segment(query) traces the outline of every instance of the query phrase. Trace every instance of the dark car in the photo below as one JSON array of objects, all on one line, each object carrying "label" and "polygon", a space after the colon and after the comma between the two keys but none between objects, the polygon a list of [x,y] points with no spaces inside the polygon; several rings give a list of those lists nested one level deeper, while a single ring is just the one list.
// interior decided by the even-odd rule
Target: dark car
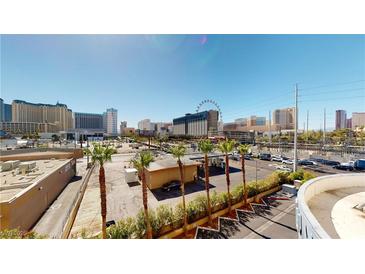
[{"label": "dark car", "polygon": [[260,153],[259,155],[259,159],[262,160],[271,161],[271,154],[265,153]]},{"label": "dark car", "polygon": [[248,154],[245,154],[244,157],[245,160],[252,160],[252,156]]},{"label": "dark car", "polygon": [[365,171],[365,159],[358,159],[360,160],[356,160],[354,164],[354,168],[359,171]]},{"label": "dark car", "polygon": [[333,166],[333,168],[341,170],[353,171],[354,168],[352,164],[348,163],[343,163],[341,164],[340,164]]},{"label": "dark car", "polygon": [[162,190],[168,192],[170,192],[172,190],[176,190],[180,189],[181,185],[180,181],[172,181],[168,183],[167,183],[162,186]]},{"label": "dark car", "polygon": [[299,166],[300,165],[307,166],[313,166],[317,164],[313,161],[309,160],[302,160],[298,161]]},{"label": "dark car", "polygon": [[336,161],[328,160],[324,160],[323,163],[324,165],[333,166],[337,166],[341,164],[340,162]]}]

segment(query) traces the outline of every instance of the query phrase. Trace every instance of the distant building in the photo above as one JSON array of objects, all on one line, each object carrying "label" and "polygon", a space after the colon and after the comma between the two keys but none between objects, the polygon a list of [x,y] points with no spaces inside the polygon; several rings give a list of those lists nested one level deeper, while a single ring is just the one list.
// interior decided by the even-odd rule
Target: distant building
[{"label": "distant building", "polygon": [[250,116],[249,118],[240,118],[235,120],[234,123],[228,123],[224,124],[223,129],[224,132],[232,131],[243,132],[255,131],[258,132],[264,132],[268,130],[268,124],[266,120],[266,117]]},{"label": "distant building", "polygon": [[5,104],[2,98],[0,98],[0,122],[11,122],[12,120],[12,108],[10,104]]},{"label": "distant building", "polygon": [[273,111],[273,115],[272,130],[287,130],[294,129],[295,123],[295,109],[294,107],[292,108],[278,109]]},{"label": "distant building", "polygon": [[75,125],[75,129],[96,129],[100,130],[103,129],[103,115],[101,114],[87,113],[82,113],[76,112],[74,113]]},{"label": "distant building", "polygon": [[12,105],[10,104],[4,104],[4,121],[7,122],[12,122]]},{"label": "distant building", "polygon": [[120,124],[120,134],[122,137],[124,133],[124,129],[127,128],[127,121],[122,121]]},{"label": "distant building", "polygon": [[2,98],[0,98],[0,121],[1,123],[4,119],[4,102]]},{"label": "distant building", "polygon": [[154,124],[153,122],[152,124],[150,119],[145,119],[138,122],[138,129],[140,130],[149,131],[154,130]]},{"label": "distant building", "polygon": [[351,129],[352,129],[352,118],[350,118],[346,120],[346,128]]},{"label": "distant building", "polygon": [[113,108],[109,108],[111,109],[107,109],[107,110],[104,114],[104,119],[103,119],[105,124],[104,127],[106,129],[106,133],[109,135],[115,136],[118,134],[117,119],[117,110]]},{"label": "distant building", "polygon": [[365,112],[355,112],[353,113],[352,114],[352,129],[355,130],[357,129],[365,126]]},{"label": "distant building", "polygon": [[131,127],[125,127],[123,130],[123,134],[121,135],[126,136],[134,135],[135,133],[135,128]]},{"label": "distant building", "polygon": [[36,104],[24,101],[18,100],[14,100],[12,103],[12,122],[19,123],[24,123],[28,122],[37,123],[46,123],[55,124],[57,128],[57,131],[63,131],[68,130],[73,128],[73,119],[72,110],[68,109],[67,105],[59,103],[55,104],[56,105],[38,103]]},{"label": "distant building", "polygon": [[335,126],[336,130],[342,129],[346,128],[346,124],[347,120],[346,115],[346,111],[344,110],[336,110],[336,124]]},{"label": "distant building", "polygon": [[214,110],[208,110],[210,111],[205,111],[193,114],[186,114],[185,116],[177,118],[173,120],[173,135],[180,135],[198,137],[207,136],[217,134],[218,130],[218,123],[219,115],[218,111]]}]

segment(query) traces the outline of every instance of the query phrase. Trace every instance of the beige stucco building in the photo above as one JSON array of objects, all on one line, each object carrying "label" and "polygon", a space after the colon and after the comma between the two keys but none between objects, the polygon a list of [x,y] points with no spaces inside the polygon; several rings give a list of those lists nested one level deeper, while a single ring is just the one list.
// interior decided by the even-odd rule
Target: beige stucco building
[{"label": "beige stucco building", "polygon": [[[170,182],[176,180],[180,181],[180,175],[179,168],[175,159],[166,159],[162,160],[159,160],[152,163],[150,165],[146,170],[146,182],[149,189],[156,189],[161,187],[165,184]],[[201,164],[195,161],[185,160],[183,162],[184,178],[184,182],[187,183],[194,182],[197,177],[197,167]]]}]

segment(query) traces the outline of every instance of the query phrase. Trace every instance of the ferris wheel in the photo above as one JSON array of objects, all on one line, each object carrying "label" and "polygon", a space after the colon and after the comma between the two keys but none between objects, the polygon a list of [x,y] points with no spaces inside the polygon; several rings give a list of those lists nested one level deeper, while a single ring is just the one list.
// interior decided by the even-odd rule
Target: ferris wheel
[{"label": "ferris wheel", "polygon": [[201,101],[197,107],[196,110],[197,113],[201,110],[202,106],[206,104],[210,104],[214,105],[219,114],[220,121],[222,122],[223,120],[222,112],[220,108],[220,107],[216,101],[210,99],[206,99],[206,100]]}]

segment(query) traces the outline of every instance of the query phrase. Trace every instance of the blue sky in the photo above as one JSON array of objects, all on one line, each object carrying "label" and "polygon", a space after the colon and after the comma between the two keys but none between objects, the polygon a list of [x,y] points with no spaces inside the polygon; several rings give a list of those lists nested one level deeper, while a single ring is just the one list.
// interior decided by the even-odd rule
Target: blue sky
[{"label": "blue sky", "polygon": [[320,128],[323,120],[323,108],[327,108],[328,128],[334,127],[335,109],[345,109],[349,113],[357,111],[365,111],[365,35],[360,35],[22,35],[1,35],[1,97],[9,104],[14,98],[33,102],[54,103],[58,101],[67,104],[73,111],[101,113],[108,107],[118,108],[119,121],[127,120],[130,126],[136,126],[139,120],[149,118],[155,121],[170,121],[189,112],[194,112],[199,102],[205,99],[214,99],[222,109],[224,122],[230,122],[236,118],[258,115],[268,116],[268,112],[277,108],[294,106],[294,84],[298,83],[301,95],[299,107],[299,128],[303,127],[307,110],[311,111],[309,128]]}]

